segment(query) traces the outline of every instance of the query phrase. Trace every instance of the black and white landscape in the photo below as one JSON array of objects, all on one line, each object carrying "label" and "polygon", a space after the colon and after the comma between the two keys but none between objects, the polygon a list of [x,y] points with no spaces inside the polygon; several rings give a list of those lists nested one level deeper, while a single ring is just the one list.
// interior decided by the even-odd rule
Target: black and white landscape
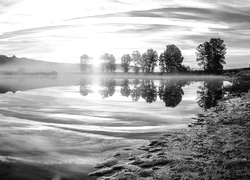
[{"label": "black and white landscape", "polygon": [[113,180],[126,179],[130,180],[213,179],[250,179],[250,122],[250,44],[250,2],[246,0],[238,2],[234,1],[162,0],[93,0],[89,1],[77,0],[0,0],[0,176],[0,180]]}]

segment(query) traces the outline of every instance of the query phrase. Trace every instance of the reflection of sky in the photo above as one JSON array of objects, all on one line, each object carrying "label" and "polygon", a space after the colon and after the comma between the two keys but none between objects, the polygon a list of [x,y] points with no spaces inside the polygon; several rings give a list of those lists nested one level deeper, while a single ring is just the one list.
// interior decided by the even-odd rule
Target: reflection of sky
[{"label": "reflection of sky", "polygon": [[[133,126],[131,131],[128,128],[127,132],[131,132],[136,131],[133,128],[144,129],[140,126],[147,126],[147,132],[151,128],[159,127],[160,128],[170,128],[171,125],[177,125],[179,126],[184,114],[188,111],[192,109],[195,111],[199,110],[198,106],[196,103],[196,91],[192,89],[196,89],[198,85],[197,83],[183,88],[185,92],[182,102],[175,108],[167,108],[162,101],[158,99],[157,101],[150,104],[145,102],[145,100],[141,98],[138,102],[133,102],[131,97],[125,97],[120,94],[120,86],[116,86],[116,91],[113,96],[102,99],[102,97],[99,93],[99,86],[95,84],[91,86],[93,93],[91,93],[87,96],[82,96],[80,95],[78,86],[60,87],[40,89],[31,91],[21,92],[13,95],[9,94],[3,97],[8,97],[7,103],[12,105],[11,109],[8,107],[4,106],[0,109],[11,112],[12,115],[19,118],[26,113],[27,114],[26,118],[31,119],[37,116],[45,118],[50,118],[56,122],[60,120],[75,120],[77,124],[84,124],[86,129],[91,127],[91,131],[96,129],[91,125],[97,125],[97,129],[99,132],[99,126],[102,126],[103,130],[108,129],[107,131],[114,129],[114,131],[124,130],[125,128],[120,125]],[[191,111],[190,116],[196,113]],[[111,125],[116,127],[108,127]],[[16,106],[12,107],[14,103]],[[87,128],[86,124],[90,126]],[[24,103],[26,105],[20,105]],[[79,126],[74,128],[80,128]]]},{"label": "reflection of sky", "polygon": [[148,48],[156,49],[159,53],[163,51],[167,44],[175,44],[181,49],[184,56],[184,64],[197,67],[195,52],[198,45],[212,38],[217,37],[224,39],[227,47],[227,68],[248,66],[249,62],[249,38],[250,4],[249,0],[243,0],[239,1],[231,0],[223,1],[211,0],[207,1],[189,0],[174,0],[170,1],[154,0],[93,0],[89,1],[77,0],[35,0],[0,0],[0,52],[10,56],[14,54],[18,56],[58,62],[79,62],[79,58],[82,54],[86,53],[91,56],[100,57],[102,52],[106,51],[115,55],[116,59],[120,62],[120,57],[126,53],[131,53],[134,49],[144,53]]},{"label": "reflection of sky", "polygon": [[[87,165],[92,165],[105,156],[104,153],[109,150],[143,141],[148,138],[147,134],[157,135],[171,129],[187,127],[187,124],[191,121],[190,118],[201,111],[196,102],[196,91],[199,83],[197,82],[183,88],[184,92],[181,103],[176,108],[169,108],[165,107],[163,102],[158,98],[156,102],[149,104],[143,98],[137,102],[133,102],[131,97],[123,97],[120,93],[120,86],[116,86],[116,91],[113,96],[103,99],[98,92],[100,88],[97,84],[91,86],[94,92],[88,96],[82,96],[79,92],[79,86],[54,87],[18,92],[14,94],[10,93],[0,95],[0,161],[19,161],[27,163],[63,164],[65,163]],[[2,155],[1,152],[7,152],[7,156]]]}]

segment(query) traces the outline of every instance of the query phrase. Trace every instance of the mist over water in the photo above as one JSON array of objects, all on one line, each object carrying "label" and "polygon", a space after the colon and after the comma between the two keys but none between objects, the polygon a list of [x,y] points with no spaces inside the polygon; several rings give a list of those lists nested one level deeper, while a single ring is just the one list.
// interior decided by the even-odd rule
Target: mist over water
[{"label": "mist over water", "polygon": [[[172,129],[185,128],[195,115],[216,105],[218,101],[224,97],[226,86],[232,84],[221,80],[191,80],[178,78],[158,79],[128,79],[109,77],[97,77],[78,78],[74,77],[42,78],[20,77],[16,78],[12,77],[0,79],[0,166],[3,170],[0,175],[4,175],[9,179],[22,176],[26,179],[33,179],[39,171],[41,179],[66,178],[84,177],[92,169],[93,165],[102,160],[116,149],[144,142]],[[28,173],[22,175],[21,171]]]}]

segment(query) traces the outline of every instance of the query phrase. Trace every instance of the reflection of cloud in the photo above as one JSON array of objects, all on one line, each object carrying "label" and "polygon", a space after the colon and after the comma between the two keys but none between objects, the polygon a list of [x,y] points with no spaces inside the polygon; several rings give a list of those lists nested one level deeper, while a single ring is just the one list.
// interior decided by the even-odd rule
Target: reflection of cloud
[{"label": "reflection of cloud", "polygon": [[[39,59],[44,58],[44,60],[53,58],[54,61],[63,61],[78,62],[80,54],[86,53],[92,56],[99,56],[102,52],[106,51],[114,54],[119,61],[120,57],[125,53],[131,53],[135,48],[143,52],[150,48],[156,49],[159,53],[163,51],[167,44],[175,44],[182,50],[185,58],[184,63],[188,64],[192,66],[197,66],[195,54],[195,50],[197,46],[213,37],[219,37],[225,40],[226,45],[228,49],[227,58],[227,66],[231,66],[235,59],[231,52],[239,50],[241,56],[248,56],[247,49],[249,49],[248,40],[250,36],[249,31],[250,14],[248,13],[250,9],[250,3],[246,0],[241,1],[240,5],[232,0],[226,2],[218,2],[214,0],[207,2],[201,2],[197,0],[164,1],[156,0],[137,0],[128,2],[124,0],[107,0],[103,1],[97,0],[86,3],[79,0],[75,0],[70,3],[56,0],[51,3],[47,0],[34,2],[30,0],[23,0],[18,4],[20,8],[5,3],[0,0],[0,6],[6,7],[0,22],[4,28],[0,30],[0,43],[5,42],[4,46],[0,47],[1,52],[6,54],[31,57]],[[32,46],[37,46],[32,50],[27,50],[28,42],[26,46],[24,40],[33,42]],[[51,48],[44,48],[38,44],[42,44]],[[245,64],[246,60],[243,59],[240,64]],[[43,51],[43,56],[36,54]],[[45,13],[40,9],[47,8]],[[9,19],[8,24],[5,19]],[[19,9],[23,9],[22,13]]]}]

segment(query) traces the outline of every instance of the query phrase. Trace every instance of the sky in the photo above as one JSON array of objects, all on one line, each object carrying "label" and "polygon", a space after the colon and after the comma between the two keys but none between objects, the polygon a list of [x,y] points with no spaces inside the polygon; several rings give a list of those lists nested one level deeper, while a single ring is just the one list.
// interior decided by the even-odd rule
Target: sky
[{"label": "sky", "polygon": [[167,44],[175,44],[181,51],[184,58],[183,64],[188,65],[192,68],[198,68],[195,51],[198,45],[210,40],[210,38],[220,38],[224,40],[227,48],[226,63],[225,68],[249,67],[250,61],[250,0],[243,0],[239,1],[231,0],[202,0],[204,1],[193,0],[87,0],[0,0],[0,54],[11,56],[24,57],[54,62],[79,63],[81,54],[87,54],[92,57],[97,61],[103,52],[111,53],[115,56],[118,64],[123,54],[131,54],[134,50],[138,50],[143,54],[148,48],[153,48],[159,54],[165,50]]}]

